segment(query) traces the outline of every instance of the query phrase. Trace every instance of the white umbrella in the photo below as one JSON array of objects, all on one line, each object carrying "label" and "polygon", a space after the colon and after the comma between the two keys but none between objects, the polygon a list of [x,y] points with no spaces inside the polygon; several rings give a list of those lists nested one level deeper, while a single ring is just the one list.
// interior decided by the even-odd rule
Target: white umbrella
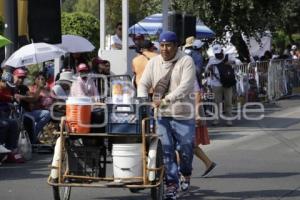
[{"label": "white umbrella", "polygon": [[57,58],[58,58],[66,53],[63,49],[60,48],[50,44],[44,43],[32,43],[22,47],[13,53],[8,59],[5,63],[4,65],[12,66],[13,67],[17,67],[30,65],[40,63],[51,60]]},{"label": "white umbrella", "polygon": [[73,53],[90,52],[94,50],[95,48],[95,47],[90,41],[83,37],[75,35],[62,35],[62,43],[57,45],[57,46],[62,48],[68,52]]}]

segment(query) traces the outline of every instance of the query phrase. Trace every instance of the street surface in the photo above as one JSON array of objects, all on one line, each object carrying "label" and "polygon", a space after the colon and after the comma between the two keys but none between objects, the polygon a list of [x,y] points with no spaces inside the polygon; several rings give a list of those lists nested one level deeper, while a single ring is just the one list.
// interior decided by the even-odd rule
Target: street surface
[{"label": "street surface", "polygon": [[[286,200],[300,200],[300,98],[292,98],[279,101],[274,104],[266,106],[265,117],[259,121],[251,121],[243,120],[234,122],[235,126],[231,127],[210,127],[211,144],[204,147],[210,158],[216,162],[218,166],[214,172],[209,178],[201,178],[204,168],[203,164],[195,157],[193,165],[194,168],[190,192],[185,194],[180,194],[180,199],[197,200],[201,199],[214,200],[228,200],[253,199],[271,200],[275,199]],[[46,180],[49,173],[48,166],[51,160],[51,155],[47,154],[34,154],[33,160],[24,164],[3,164],[0,168],[0,200],[49,200],[53,199],[51,187],[47,185]],[[78,188],[72,188],[71,197],[72,200],[117,200],[121,199],[128,200],[137,200],[150,199],[148,189],[135,194],[130,193],[128,189]]]}]

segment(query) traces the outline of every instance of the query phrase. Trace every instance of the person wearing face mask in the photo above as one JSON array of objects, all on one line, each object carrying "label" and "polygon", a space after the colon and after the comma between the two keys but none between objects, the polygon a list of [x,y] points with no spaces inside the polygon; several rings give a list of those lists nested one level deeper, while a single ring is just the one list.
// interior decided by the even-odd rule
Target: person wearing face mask
[{"label": "person wearing face mask", "polygon": [[[228,67],[228,64],[231,68],[233,64],[237,65],[242,64],[240,60],[231,55],[225,54],[220,44],[215,44],[212,48],[214,55],[214,56],[210,58],[207,65],[206,66],[205,71],[211,73],[211,77],[210,75],[209,80],[212,90],[215,96],[215,104],[216,102],[218,108],[217,112],[218,114],[217,119],[213,120],[213,125],[218,125],[219,123],[219,116],[222,112],[223,109],[221,109],[222,105],[223,97],[224,95],[224,109],[227,119],[226,118],[226,123],[228,126],[232,126],[232,120],[231,122],[232,112],[232,89],[234,86],[233,84],[228,86],[223,82],[222,84],[222,76],[224,75],[225,71],[220,69],[224,69],[225,65]],[[230,80],[234,82],[235,78],[231,78],[234,79],[234,80]]]},{"label": "person wearing face mask", "polygon": [[[148,90],[153,87],[153,99],[154,107],[158,108],[158,117],[156,122],[157,128],[156,132],[162,141],[163,149],[164,164],[166,172],[165,176],[166,180],[166,194],[165,199],[171,200],[175,200],[177,195],[177,191],[180,185],[182,191],[188,191],[190,184],[190,177],[192,173],[193,149],[195,128],[194,103],[194,99],[190,97],[194,92],[195,70],[195,66],[191,57],[187,55],[178,48],[178,40],[176,34],[170,31],[166,31],[161,34],[159,38],[160,48],[160,54],[149,60],[146,66],[139,83],[138,92],[138,97],[148,97]],[[184,177],[184,182],[179,182],[179,176],[178,165],[176,161],[175,154],[177,147],[181,159],[180,166],[180,172]],[[160,89],[165,87],[165,89]]]},{"label": "person wearing face mask", "polygon": [[90,70],[88,66],[84,63],[80,63],[77,68],[78,76],[75,81],[74,80],[71,86],[70,93],[71,98],[72,97],[86,97],[84,96],[92,97],[96,102],[99,97],[99,94],[94,82],[93,78],[90,75],[89,77],[90,71]]},{"label": "person wearing face mask", "polygon": [[[86,64],[82,63],[80,64],[79,64],[77,68],[78,76],[76,80],[74,80],[71,86],[70,92],[70,96],[73,97],[91,97],[93,102],[98,102],[100,101],[100,97],[98,89],[96,86],[95,81],[96,80],[94,74],[90,73],[90,69],[89,68]],[[103,123],[103,109],[95,109],[93,108],[91,115],[91,123],[95,125],[95,124],[98,125]],[[103,127],[99,128],[92,128],[91,131],[94,132],[104,132]]]}]

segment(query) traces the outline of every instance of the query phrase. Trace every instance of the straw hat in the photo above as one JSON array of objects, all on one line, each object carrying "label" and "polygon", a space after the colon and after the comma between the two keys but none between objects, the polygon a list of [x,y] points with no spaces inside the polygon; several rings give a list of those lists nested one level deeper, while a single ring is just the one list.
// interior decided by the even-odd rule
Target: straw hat
[{"label": "straw hat", "polygon": [[73,72],[67,71],[63,72],[61,72],[60,75],[59,81],[58,79],[57,82],[63,82],[67,81],[69,82],[73,82],[75,79],[73,75]]},{"label": "straw hat", "polygon": [[193,45],[193,41],[194,43],[195,37],[193,36],[188,37],[186,39],[185,46],[184,47],[186,48],[194,46]]}]

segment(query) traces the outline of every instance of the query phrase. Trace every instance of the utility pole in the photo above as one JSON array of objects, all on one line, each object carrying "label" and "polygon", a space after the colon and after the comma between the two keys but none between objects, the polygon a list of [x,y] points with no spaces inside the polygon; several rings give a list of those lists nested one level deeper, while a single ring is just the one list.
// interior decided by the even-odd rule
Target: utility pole
[{"label": "utility pole", "polygon": [[167,31],[168,29],[168,16],[169,4],[169,0],[162,0],[162,6],[163,22],[163,31]]},{"label": "utility pole", "polygon": [[14,43],[5,46],[5,59],[9,58],[9,57],[14,51],[18,49],[18,16],[17,11],[18,13],[17,6],[17,0],[5,0],[4,3],[4,29],[4,35]]}]

